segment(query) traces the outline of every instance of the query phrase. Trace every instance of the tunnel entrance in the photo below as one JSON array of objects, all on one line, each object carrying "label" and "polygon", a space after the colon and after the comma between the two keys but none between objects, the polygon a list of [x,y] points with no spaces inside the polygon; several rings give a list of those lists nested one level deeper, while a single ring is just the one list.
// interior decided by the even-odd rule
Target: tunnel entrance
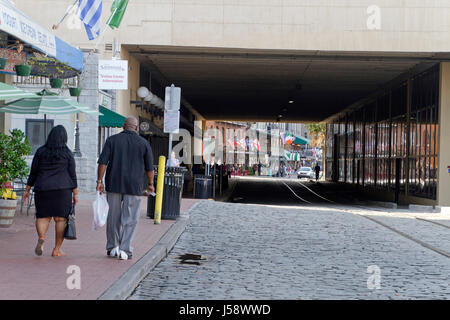
[{"label": "tunnel entrance", "polygon": [[[435,205],[437,201],[437,183],[438,129],[439,67],[450,55],[443,53],[385,52],[350,52],[269,50],[132,45],[125,45],[125,49],[139,64],[139,86],[149,86],[153,83],[159,84],[160,89],[173,83],[183,89],[183,103],[196,113],[195,120],[203,121],[202,130],[206,129],[206,121],[256,123],[326,123],[326,141],[323,145],[324,160],[322,166],[326,181],[348,184],[372,195],[374,199],[400,203],[419,203]],[[430,70],[434,70],[432,84],[417,80]],[[428,146],[422,150],[420,144]]]},{"label": "tunnel entrance", "polygon": [[140,64],[140,68],[150,73],[152,79],[165,84],[174,84],[183,88],[183,96],[206,120],[251,121],[313,122],[320,122],[337,113],[357,101],[413,72],[424,70],[446,58],[445,54],[429,53],[376,52],[341,52],[237,49],[131,45],[123,46]]}]

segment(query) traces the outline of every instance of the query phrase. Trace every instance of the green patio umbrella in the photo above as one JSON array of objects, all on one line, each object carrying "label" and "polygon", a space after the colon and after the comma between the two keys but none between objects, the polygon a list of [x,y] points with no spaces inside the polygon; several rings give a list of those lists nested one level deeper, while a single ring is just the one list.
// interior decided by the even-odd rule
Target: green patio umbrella
[{"label": "green patio umbrella", "polygon": [[58,96],[51,92],[44,89],[44,90],[30,98],[23,98],[9,102],[0,107],[0,112],[4,112],[18,114],[44,114],[44,134],[47,135],[46,120],[46,115],[49,114],[60,115],[65,114],[84,113],[92,115],[103,115],[99,112],[91,108],[82,105],[76,101],[69,97]]},{"label": "green patio umbrella", "polygon": [[13,99],[26,98],[35,97],[35,94],[25,91],[10,85],[0,82],[0,100],[9,100]]}]

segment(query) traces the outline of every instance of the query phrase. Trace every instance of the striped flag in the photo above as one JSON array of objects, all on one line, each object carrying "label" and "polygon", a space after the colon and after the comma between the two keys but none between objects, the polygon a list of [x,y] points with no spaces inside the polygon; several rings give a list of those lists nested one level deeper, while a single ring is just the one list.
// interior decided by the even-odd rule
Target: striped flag
[{"label": "striped flag", "polygon": [[102,0],[79,0],[78,8],[77,11],[77,15],[84,24],[89,40],[92,40],[99,36],[100,32],[100,25],[101,21],[100,21],[102,10]]}]

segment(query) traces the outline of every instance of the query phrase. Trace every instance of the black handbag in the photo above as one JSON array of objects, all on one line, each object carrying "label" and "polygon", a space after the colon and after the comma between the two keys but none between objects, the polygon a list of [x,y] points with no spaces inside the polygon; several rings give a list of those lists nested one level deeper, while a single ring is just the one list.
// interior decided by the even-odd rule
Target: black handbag
[{"label": "black handbag", "polygon": [[77,238],[76,234],[75,219],[75,205],[72,205],[71,212],[70,212],[68,217],[64,234],[64,238],[68,240],[76,240]]}]

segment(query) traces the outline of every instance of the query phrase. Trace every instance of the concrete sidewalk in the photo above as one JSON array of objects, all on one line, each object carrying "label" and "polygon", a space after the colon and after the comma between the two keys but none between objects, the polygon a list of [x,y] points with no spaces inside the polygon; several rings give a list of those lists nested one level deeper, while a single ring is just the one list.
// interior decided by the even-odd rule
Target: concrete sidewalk
[{"label": "concrete sidewalk", "polygon": [[[142,257],[156,245],[176,221],[172,220],[162,220],[161,225],[155,225],[153,220],[146,217],[147,204],[144,198],[141,204],[141,217],[133,243],[134,251],[132,260],[122,261],[107,257],[105,248],[106,240],[105,227],[96,231],[92,231],[92,195],[81,197],[76,209],[77,240],[65,240],[62,249],[68,255],[64,257],[51,257],[51,252],[54,246],[54,222],[52,222],[46,237],[43,256],[35,256],[34,250],[37,240],[34,222],[34,210],[30,209],[30,215],[16,213],[13,225],[7,229],[0,229],[0,299],[26,300],[39,299],[75,299],[90,300],[97,299]],[[66,283],[71,274],[67,273],[69,266],[79,266],[81,275],[81,289],[68,289]],[[197,201],[194,199],[182,199],[181,213],[187,210]]]}]

